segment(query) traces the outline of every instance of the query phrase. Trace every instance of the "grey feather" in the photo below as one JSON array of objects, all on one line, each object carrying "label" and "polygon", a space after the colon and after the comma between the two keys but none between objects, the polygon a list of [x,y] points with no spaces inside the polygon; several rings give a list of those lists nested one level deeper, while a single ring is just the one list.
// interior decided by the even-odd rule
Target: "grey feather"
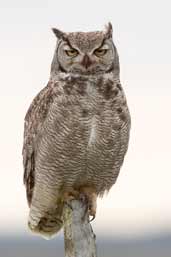
[{"label": "grey feather", "polygon": [[[25,123],[23,152],[24,174],[24,182],[26,187],[28,202],[30,207],[29,226],[32,231],[46,237],[50,237],[59,231],[62,226],[62,213],[64,201],[64,193],[74,190],[79,191],[84,187],[92,188],[98,196],[103,196],[104,193],[109,190],[116,181],[128,147],[131,120],[125,95],[120,82],[119,73],[119,59],[116,47],[113,42],[112,37],[106,37],[106,33],[112,33],[112,27],[109,26],[108,32],[101,31],[91,32],[84,32],[64,33],[67,38],[58,40],[51,68],[51,76],[48,85],[37,95],[26,114]],[[75,57],[67,56],[74,53]]]}]

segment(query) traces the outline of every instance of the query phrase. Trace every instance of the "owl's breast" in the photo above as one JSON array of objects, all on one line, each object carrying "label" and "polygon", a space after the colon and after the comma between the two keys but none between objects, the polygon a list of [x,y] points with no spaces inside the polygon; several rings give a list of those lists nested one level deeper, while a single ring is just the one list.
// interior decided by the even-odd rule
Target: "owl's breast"
[{"label": "owl's breast", "polygon": [[78,86],[75,90],[65,91],[54,101],[49,112],[47,120],[45,122],[39,149],[41,152],[41,162],[46,166],[54,168],[47,171],[52,173],[52,177],[54,177],[54,183],[59,183],[59,178],[63,184],[60,186],[78,186],[92,184],[97,187],[97,191],[102,192],[110,188],[122,163],[127,148],[129,131],[127,119],[127,110],[126,105],[122,106],[122,101],[118,94],[115,98],[104,97],[103,92],[93,83],[84,83],[84,90],[78,92]]}]

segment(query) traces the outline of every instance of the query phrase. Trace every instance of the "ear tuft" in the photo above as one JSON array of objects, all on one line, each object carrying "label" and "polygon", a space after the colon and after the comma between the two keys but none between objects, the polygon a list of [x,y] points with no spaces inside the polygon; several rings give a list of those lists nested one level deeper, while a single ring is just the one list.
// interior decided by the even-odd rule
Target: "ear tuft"
[{"label": "ear tuft", "polygon": [[113,28],[111,22],[110,22],[106,25],[105,29],[106,27],[105,32],[106,38],[112,38],[113,30]]},{"label": "ear tuft", "polygon": [[52,28],[52,30],[55,35],[58,39],[61,39],[65,37],[65,33],[58,29],[54,28]]}]

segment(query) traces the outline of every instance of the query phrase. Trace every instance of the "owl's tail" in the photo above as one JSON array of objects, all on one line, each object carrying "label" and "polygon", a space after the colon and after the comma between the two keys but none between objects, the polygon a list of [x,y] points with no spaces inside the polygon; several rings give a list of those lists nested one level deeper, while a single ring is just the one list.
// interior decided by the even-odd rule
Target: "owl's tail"
[{"label": "owl's tail", "polygon": [[62,219],[63,213],[64,202],[59,202],[56,208],[52,210],[48,210],[42,214],[38,208],[33,208],[35,207],[31,206],[29,217],[28,226],[31,231],[36,234],[38,234],[45,238],[46,239],[51,239],[63,226],[63,217]]}]

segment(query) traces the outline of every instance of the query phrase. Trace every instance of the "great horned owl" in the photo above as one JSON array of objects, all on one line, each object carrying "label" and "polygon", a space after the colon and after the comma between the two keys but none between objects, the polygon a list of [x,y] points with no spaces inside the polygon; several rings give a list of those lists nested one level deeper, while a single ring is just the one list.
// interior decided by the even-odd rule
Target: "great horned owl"
[{"label": "great horned owl", "polygon": [[63,206],[66,199],[77,198],[81,194],[85,194],[88,200],[89,214],[95,216],[96,210],[96,200],[97,196],[103,196],[104,192],[109,190],[116,181],[126,153],[128,145],[130,126],[130,116],[125,96],[120,82],[119,73],[119,60],[117,50],[112,39],[112,25],[109,23],[104,31],[66,33],[54,28],[53,30],[57,38],[57,44],[51,67],[51,75],[47,86],[36,96],[27,112],[25,120],[23,154],[24,172],[24,182],[26,186],[28,203],[30,208],[28,226],[32,231],[46,237],[49,237],[55,234],[61,229],[63,224],[62,219]]}]

